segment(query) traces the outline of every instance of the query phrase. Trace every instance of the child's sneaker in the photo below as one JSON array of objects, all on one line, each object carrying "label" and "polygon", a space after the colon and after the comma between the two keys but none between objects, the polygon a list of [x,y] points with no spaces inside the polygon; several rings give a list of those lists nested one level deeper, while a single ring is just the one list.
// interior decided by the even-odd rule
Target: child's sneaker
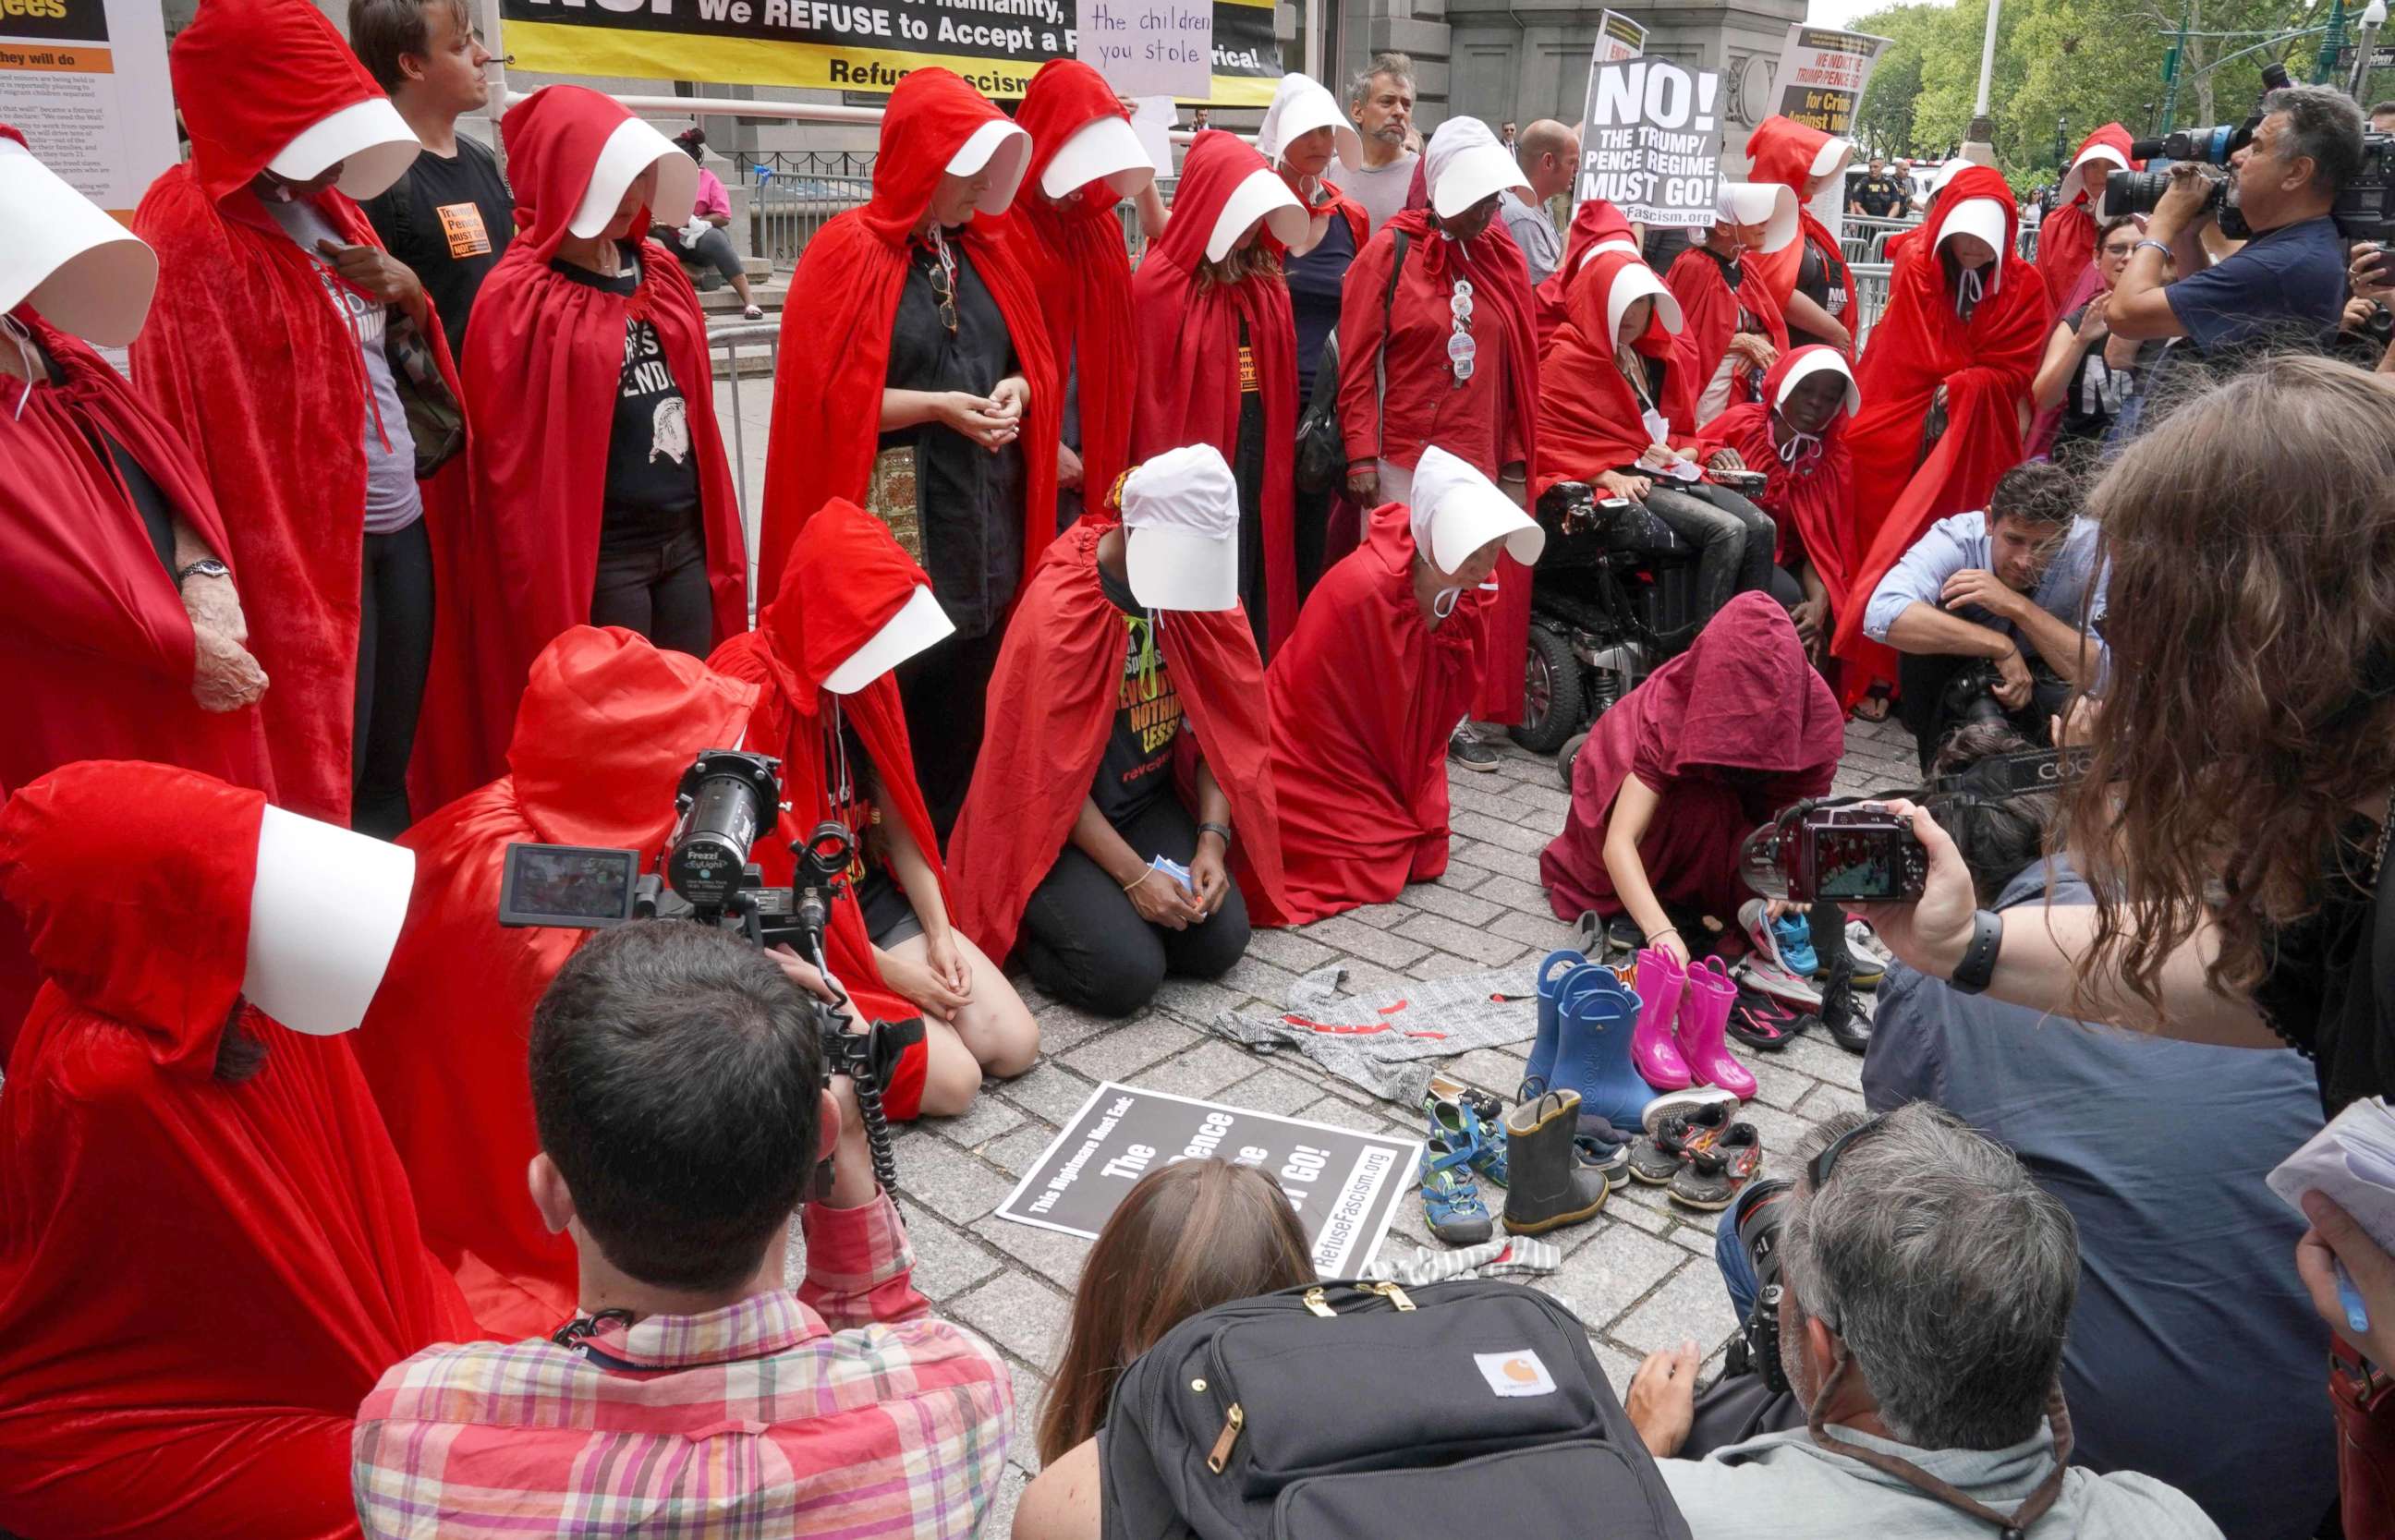
[{"label": "child's sneaker", "polygon": [[1808,922],[1803,915],[1783,914],[1775,918],[1768,917],[1769,904],[1760,898],[1749,900],[1740,910],[1740,920],[1755,954],[1772,960],[1799,979],[1811,978],[1820,966],[1811,941]]}]

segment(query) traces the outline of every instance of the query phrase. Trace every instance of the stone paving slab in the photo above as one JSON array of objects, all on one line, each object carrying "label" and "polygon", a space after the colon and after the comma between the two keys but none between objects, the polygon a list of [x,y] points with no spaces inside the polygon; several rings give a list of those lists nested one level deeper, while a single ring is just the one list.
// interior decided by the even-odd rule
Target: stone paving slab
[{"label": "stone paving slab", "polygon": [[[1039,1466],[1030,1437],[1088,1244],[1071,1236],[999,1220],[991,1212],[1099,1081],[1107,1079],[1366,1130],[1415,1137],[1414,1114],[1371,1098],[1296,1055],[1258,1056],[1205,1033],[1202,1024],[1222,1008],[1276,1008],[1293,977],[1330,963],[1343,967],[1350,993],[1502,965],[1529,966],[1570,936],[1538,886],[1537,853],[1562,826],[1569,802],[1552,764],[1507,745],[1495,774],[1450,770],[1455,832],[1448,875],[1383,903],[1289,931],[1258,931],[1243,965],[1215,984],[1169,981],[1152,1005],[1122,1021],[1098,1020],[1025,990],[1043,1026],[1041,1062],[1015,1082],[990,1086],[976,1107],[959,1119],[928,1119],[901,1134],[896,1155],[918,1255],[917,1287],[1000,1349],[1015,1372],[1020,1436],[986,1533],[1004,1536],[1025,1474]],[[1633,1185],[1617,1191],[1595,1221],[1551,1236],[1566,1248],[1563,1269],[1543,1282],[1579,1311],[1618,1391],[1645,1353],[1693,1338],[1713,1358],[1736,1326],[1713,1261],[1714,1217],[1675,1207],[1658,1190]],[[1774,1057],[1751,1056],[1762,1094],[1743,1113],[1764,1134],[1767,1174],[1790,1170],[1789,1150],[1815,1119],[1859,1108],[1859,1060],[1811,1034]],[[1836,790],[1845,793],[1904,785],[1918,778],[1910,739],[1891,724],[1850,723]],[[1448,1061],[1462,1079],[1511,1097],[1526,1044]],[[1409,1191],[1391,1228],[1392,1243],[1430,1245],[1418,1195]]]}]

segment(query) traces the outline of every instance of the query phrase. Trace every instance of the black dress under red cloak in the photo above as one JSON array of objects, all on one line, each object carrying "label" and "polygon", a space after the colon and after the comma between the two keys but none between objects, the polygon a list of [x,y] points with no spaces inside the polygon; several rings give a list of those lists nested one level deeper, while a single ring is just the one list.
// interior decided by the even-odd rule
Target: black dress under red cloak
[{"label": "black dress under red cloak", "polygon": [[[568,278],[550,268],[611,132],[632,115],[617,102],[580,86],[546,86],[509,111],[501,123],[520,233],[479,291],[465,363],[470,409],[478,426],[470,455],[476,505],[485,514],[472,525],[464,586],[443,597],[467,610],[477,637],[477,713],[481,741],[499,750],[511,742],[515,711],[534,660],[559,634],[589,619],[600,550],[610,441],[629,321],[647,319],[686,404],[717,643],[742,632],[748,624],[746,552],[734,479],[713,409],[713,378],[703,313],[680,261],[657,241],[639,240],[639,287],[628,296]],[[633,229],[650,228],[644,210]]]}]

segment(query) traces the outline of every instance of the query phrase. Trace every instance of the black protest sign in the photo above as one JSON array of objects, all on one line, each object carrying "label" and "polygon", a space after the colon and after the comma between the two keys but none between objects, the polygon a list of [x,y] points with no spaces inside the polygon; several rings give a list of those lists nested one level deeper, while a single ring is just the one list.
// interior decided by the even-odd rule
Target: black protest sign
[{"label": "black protest sign", "polygon": [[1093,1092],[996,1212],[1002,1218],[1093,1238],[1135,1180],[1152,1171],[1184,1160],[1216,1158],[1260,1168],[1278,1184],[1295,1209],[1321,1277],[1359,1275],[1380,1244],[1418,1163],[1421,1144],[1107,1082]]},{"label": "black protest sign", "polygon": [[1629,220],[1643,225],[1702,229],[1714,223],[1719,155],[1717,103],[1720,79],[1716,72],[1691,72],[1663,59],[1642,58],[1593,64],[1576,202],[1599,197],[1616,204]]}]

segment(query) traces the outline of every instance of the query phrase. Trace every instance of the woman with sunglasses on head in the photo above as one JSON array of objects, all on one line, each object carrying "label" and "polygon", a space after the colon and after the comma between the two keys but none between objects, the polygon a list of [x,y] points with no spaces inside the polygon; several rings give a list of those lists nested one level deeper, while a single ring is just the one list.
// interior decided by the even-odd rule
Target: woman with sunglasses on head
[{"label": "woman with sunglasses on head", "polygon": [[960,809],[983,734],[984,702],[1010,605],[1053,535],[1063,390],[1038,287],[1012,244],[981,217],[1006,213],[1032,162],[1031,138],[956,73],[933,67],[912,72],[892,95],[883,121],[871,202],[834,217],[808,245],[792,285],[807,301],[784,310],[757,569],[760,607],[774,599],[798,528],[833,498],[845,498],[881,518],[924,571],[957,633],[948,645],[912,656],[896,671],[920,786],[943,841]]},{"label": "woman with sunglasses on head", "polygon": [[2110,296],[2143,234],[2144,221],[2133,215],[2107,222],[2099,234],[2093,263],[2100,286],[2082,306],[2060,317],[2033,385],[2033,404],[2041,415],[2031,447],[2038,449],[2040,433],[2047,436],[2044,447],[2051,457],[2076,469],[2088,469],[2098,456],[2128,394],[2133,390],[2137,369],[2162,344],[2124,339],[2111,333],[2106,315]]}]

